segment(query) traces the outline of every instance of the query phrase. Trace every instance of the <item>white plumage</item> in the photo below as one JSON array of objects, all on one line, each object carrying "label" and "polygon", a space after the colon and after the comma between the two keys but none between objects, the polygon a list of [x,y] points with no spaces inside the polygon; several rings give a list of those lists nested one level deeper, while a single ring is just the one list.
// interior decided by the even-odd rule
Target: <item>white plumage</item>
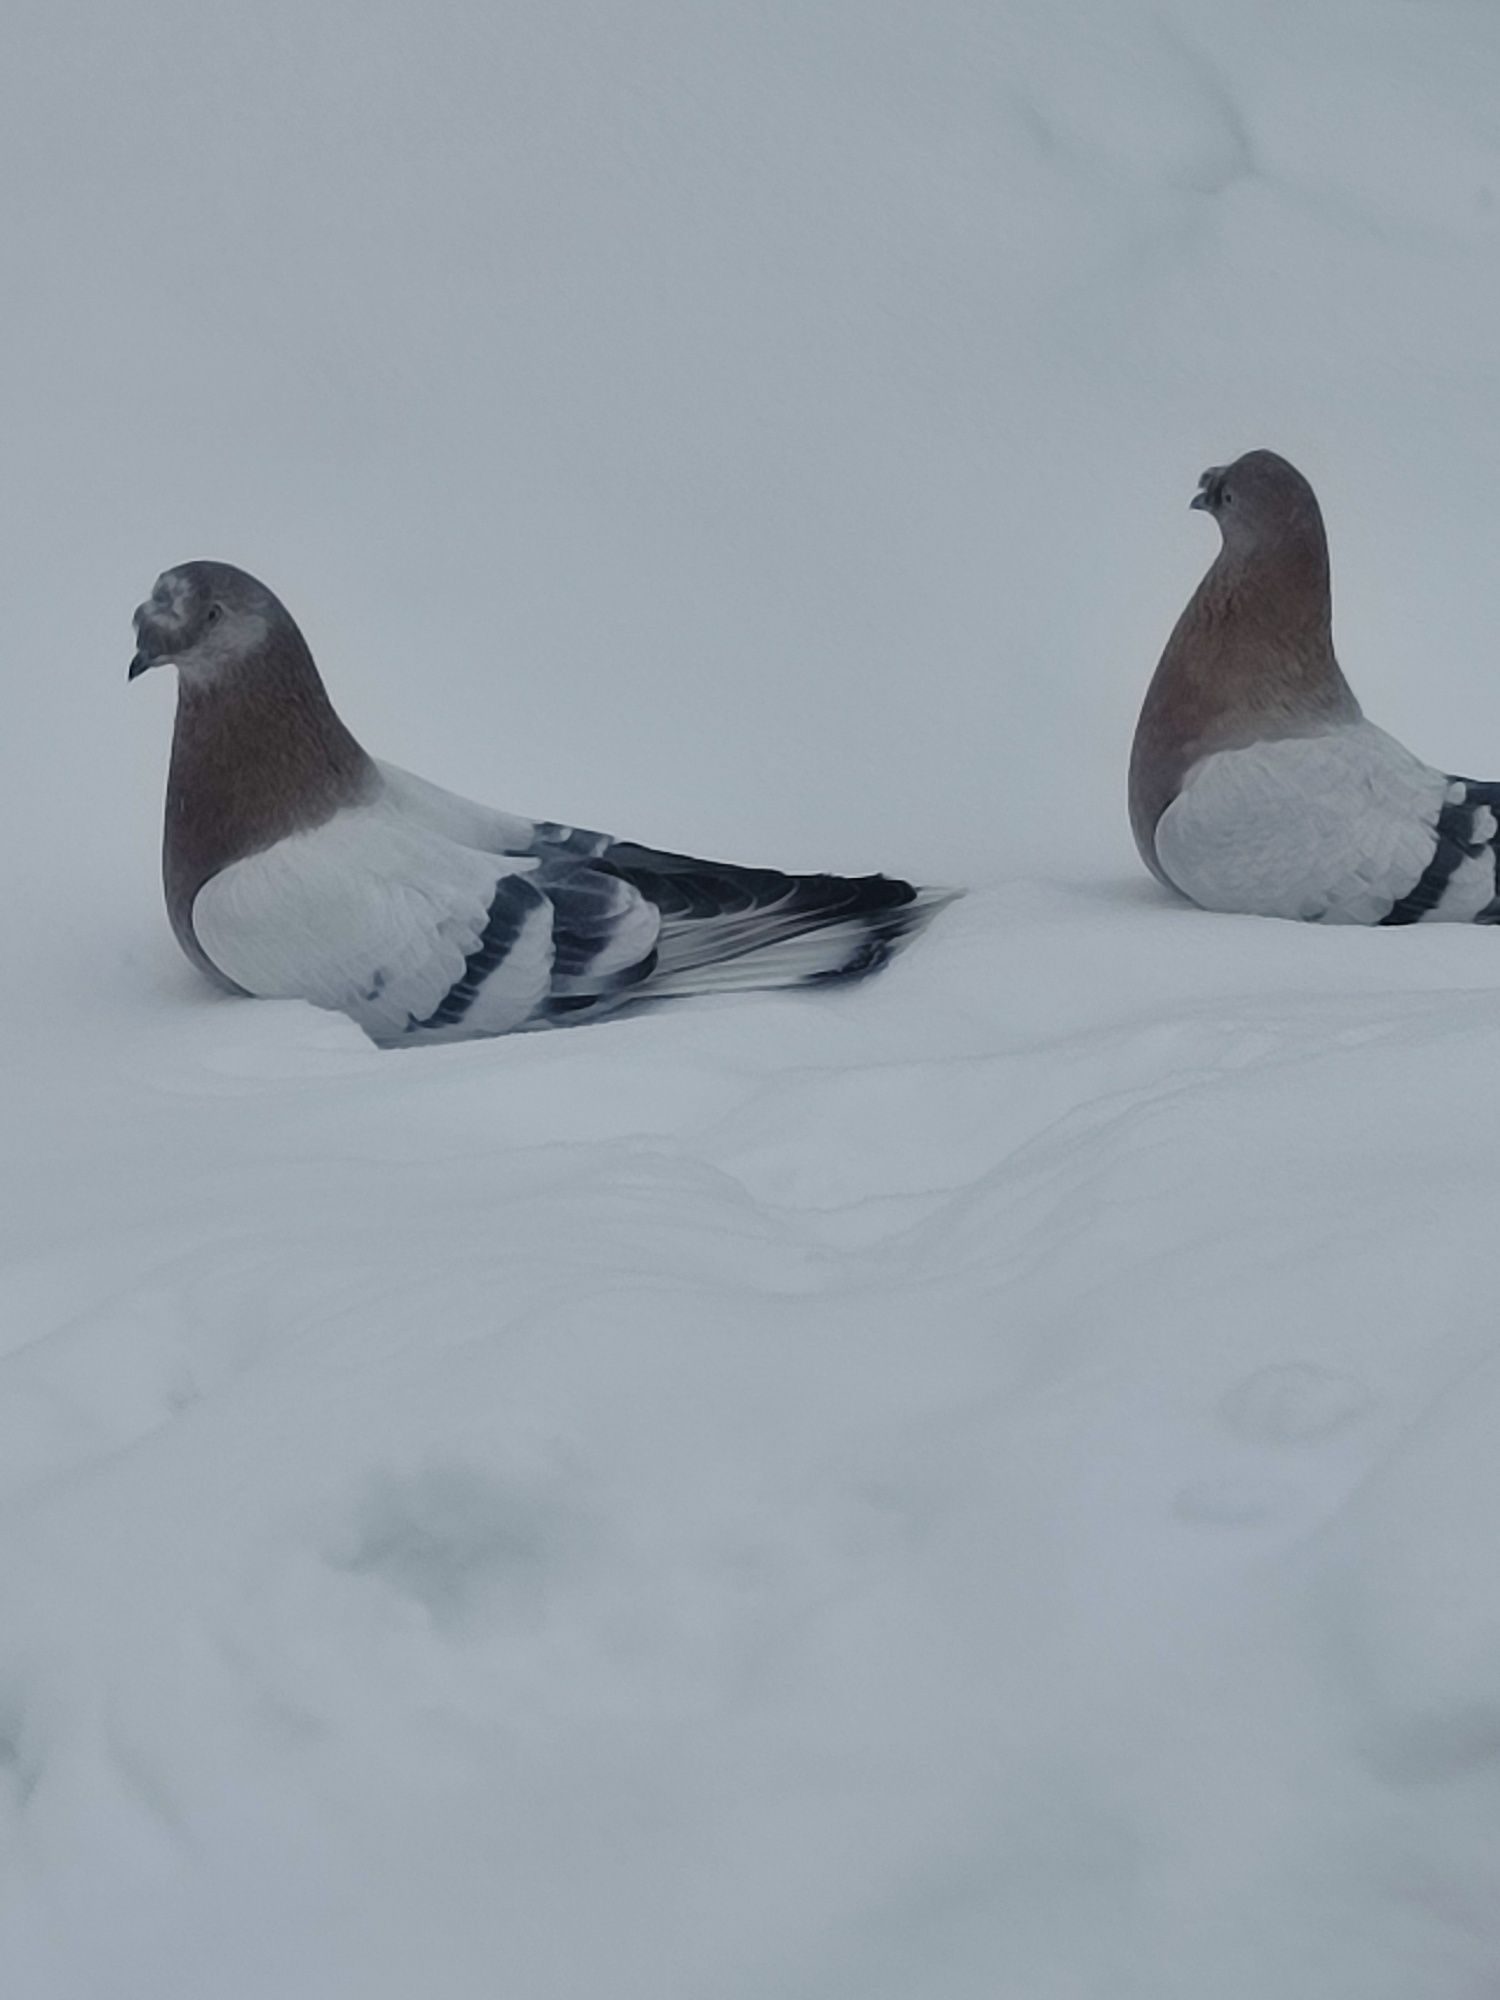
[{"label": "white plumage", "polygon": [[1472,922],[1496,900],[1495,815],[1483,798],[1471,800],[1468,786],[1428,766],[1375,725],[1361,721],[1310,736],[1283,738],[1210,755],[1192,767],[1156,827],[1156,856],[1167,878],[1184,893],[1207,908],[1332,923],[1386,923],[1418,886],[1439,855],[1440,835],[1460,848],[1435,890],[1433,905],[1413,917]]}]

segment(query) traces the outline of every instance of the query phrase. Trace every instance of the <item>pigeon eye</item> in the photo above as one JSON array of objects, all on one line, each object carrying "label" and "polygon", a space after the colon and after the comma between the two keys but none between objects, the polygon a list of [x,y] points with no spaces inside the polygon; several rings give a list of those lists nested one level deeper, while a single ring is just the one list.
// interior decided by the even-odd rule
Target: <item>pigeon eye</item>
[{"label": "pigeon eye", "polygon": [[219,621],[222,614],[222,607],[217,604],[213,604],[209,609],[206,622],[211,625]]},{"label": "pigeon eye", "polygon": [[1222,489],[1220,495],[1221,503],[1225,505],[1232,504],[1233,496],[1231,492],[1226,489]]}]

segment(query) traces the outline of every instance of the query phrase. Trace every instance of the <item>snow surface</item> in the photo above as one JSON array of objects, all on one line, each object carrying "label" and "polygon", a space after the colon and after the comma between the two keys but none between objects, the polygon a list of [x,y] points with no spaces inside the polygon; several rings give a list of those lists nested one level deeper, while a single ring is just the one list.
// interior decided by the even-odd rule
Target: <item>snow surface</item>
[{"label": "snow surface", "polygon": [[[1445,766],[1498,776],[1500,14],[1489,0],[865,0],[474,4],[17,0],[0,85],[6,703],[0,774],[5,906],[0,1375],[0,1991],[25,2000],[1434,2000],[1500,1995],[1500,1359],[1490,1281],[1500,1083],[1500,943],[1490,932],[1331,932],[1196,913],[1155,890],[1128,850],[1123,767],[1136,701],[1212,540],[1185,508],[1202,466],[1265,443],[1306,468],[1330,516],[1342,657],[1372,717]],[[130,610],[162,567],[209,554],[262,573],[301,617],[347,717],[374,750],[499,804],[753,862],[888,868],[976,886],[919,947],[861,991],[702,1004],[546,1038],[382,1056],[342,1019],[212,995],[175,955],[155,879],[170,677],[125,689]]]}]

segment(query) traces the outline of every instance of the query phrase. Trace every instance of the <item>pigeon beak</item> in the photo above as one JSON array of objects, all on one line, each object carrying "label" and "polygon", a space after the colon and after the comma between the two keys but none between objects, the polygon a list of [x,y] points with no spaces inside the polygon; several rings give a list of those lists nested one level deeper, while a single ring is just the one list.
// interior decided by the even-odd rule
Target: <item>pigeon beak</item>
[{"label": "pigeon beak", "polygon": [[133,618],[137,647],[129,667],[127,681],[133,681],[142,674],[170,658],[172,650],[170,636],[160,630],[152,614],[152,604],[143,604],[137,608]]},{"label": "pigeon beak", "polygon": [[1222,477],[1225,468],[1216,466],[1209,468],[1200,476],[1199,490],[1189,503],[1191,510],[1210,511],[1218,482]]}]

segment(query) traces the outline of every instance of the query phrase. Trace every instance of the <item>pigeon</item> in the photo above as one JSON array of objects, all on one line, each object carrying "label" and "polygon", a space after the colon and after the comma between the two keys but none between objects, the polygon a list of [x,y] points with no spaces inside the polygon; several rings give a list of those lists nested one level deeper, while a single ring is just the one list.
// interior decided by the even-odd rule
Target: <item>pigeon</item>
[{"label": "pigeon", "polygon": [[875,970],[953,896],[882,876],[793,875],[708,862],[487,808],[368,755],[336,714],[300,629],[270,589],[229,564],[194,561],[165,572],[135,614],[137,647],[128,678],[168,662],[178,667],[178,700],[166,804],[163,868],[169,922],[187,957],[216,984],[243,995],[301,998],[348,1014],[381,1046],[448,1041],[581,1021],[638,1001],[846,981]]},{"label": "pigeon", "polygon": [[1286,459],[1259,449],[1203,474],[1191,506],[1214,516],[1223,545],[1171,634],[1144,701],[1132,749],[1129,788],[1131,826],[1145,865],[1165,884],[1208,909],[1330,923],[1396,925],[1433,921],[1500,922],[1496,847],[1500,785],[1457,777],[1431,767],[1366,719],[1333,653],[1328,542],[1312,486]]}]

